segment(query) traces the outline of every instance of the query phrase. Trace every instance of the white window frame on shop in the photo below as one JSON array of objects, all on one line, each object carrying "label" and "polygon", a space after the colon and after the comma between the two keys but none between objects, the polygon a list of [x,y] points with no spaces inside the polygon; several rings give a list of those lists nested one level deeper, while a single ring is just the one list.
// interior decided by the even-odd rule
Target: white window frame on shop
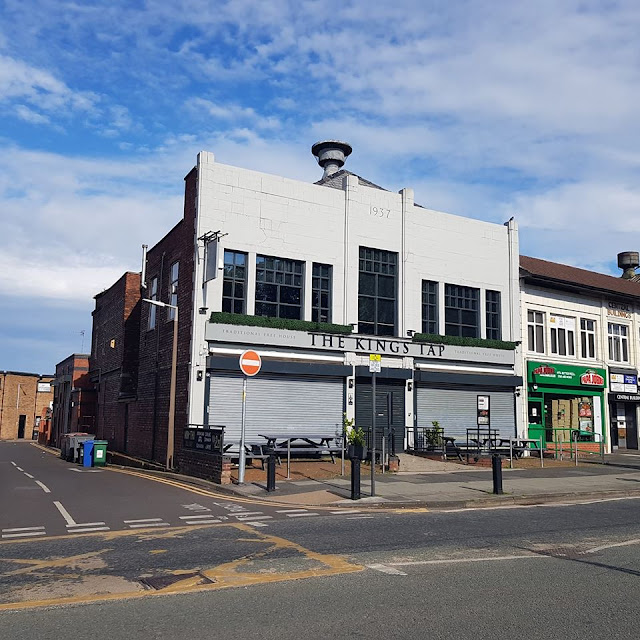
[{"label": "white window frame on shop", "polygon": [[544,319],[545,313],[543,312],[532,309],[527,309],[527,316],[528,342],[527,344],[528,351],[536,353],[545,353],[545,324]]},{"label": "white window frame on shop", "polygon": [[[148,330],[153,330],[156,326],[156,305],[152,304],[149,309],[148,324]],[[158,300],[158,278],[154,277],[151,281],[150,299],[154,301]]]},{"label": "white window frame on shop", "polygon": [[550,334],[550,352],[555,355],[570,357],[575,357],[575,333],[576,321],[575,317],[566,316],[554,314],[550,314],[549,318]]},{"label": "white window frame on shop", "polygon": [[608,322],[608,336],[609,360],[615,362],[622,362],[629,363],[628,325]]},{"label": "white window frame on shop", "polygon": [[580,344],[581,350],[580,354],[583,359],[596,359],[596,330],[597,324],[595,320],[584,318],[580,318]]}]

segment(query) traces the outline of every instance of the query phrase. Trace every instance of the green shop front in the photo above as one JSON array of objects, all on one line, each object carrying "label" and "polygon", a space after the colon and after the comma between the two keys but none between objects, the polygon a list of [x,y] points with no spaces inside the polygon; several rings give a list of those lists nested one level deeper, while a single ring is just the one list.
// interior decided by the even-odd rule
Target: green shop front
[{"label": "green shop front", "polygon": [[606,370],[600,368],[540,362],[527,361],[528,418],[528,437],[538,439],[542,437],[546,443],[570,442],[576,436],[581,442],[597,442],[606,441],[606,429],[604,429],[604,394],[606,383]]}]

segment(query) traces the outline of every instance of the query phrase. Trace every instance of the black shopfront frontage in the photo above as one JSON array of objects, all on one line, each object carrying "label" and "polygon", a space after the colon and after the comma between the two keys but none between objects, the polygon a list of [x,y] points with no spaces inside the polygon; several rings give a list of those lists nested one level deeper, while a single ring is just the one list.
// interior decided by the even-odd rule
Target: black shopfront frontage
[{"label": "black shopfront frontage", "polygon": [[640,395],[638,391],[638,382],[637,371],[628,369],[609,368],[609,391],[608,395],[610,420],[609,424],[612,450],[622,449],[639,450],[638,423],[638,415],[640,407]]}]

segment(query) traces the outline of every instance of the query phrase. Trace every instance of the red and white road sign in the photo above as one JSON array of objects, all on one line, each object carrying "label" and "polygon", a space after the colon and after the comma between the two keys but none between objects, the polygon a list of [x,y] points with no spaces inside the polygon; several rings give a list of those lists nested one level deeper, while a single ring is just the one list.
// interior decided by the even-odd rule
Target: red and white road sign
[{"label": "red and white road sign", "polygon": [[240,367],[243,373],[248,376],[254,376],[261,370],[261,358],[259,354],[252,350],[247,350],[241,354],[239,361]]}]

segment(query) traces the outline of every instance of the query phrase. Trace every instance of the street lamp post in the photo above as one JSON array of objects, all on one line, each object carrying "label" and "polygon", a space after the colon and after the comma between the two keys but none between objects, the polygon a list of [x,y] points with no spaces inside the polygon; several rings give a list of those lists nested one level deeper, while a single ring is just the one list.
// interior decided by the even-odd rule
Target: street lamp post
[{"label": "street lamp post", "polygon": [[143,301],[156,306],[169,308],[175,311],[173,331],[172,357],[171,370],[169,408],[167,441],[166,462],[165,466],[168,471],[173,469],[174,445],[175,419],[176,374],[177,366],[177,349],[178,327],[178,307],[175,305],[171,305],[160,301],[148,299],[143,299]]}]

